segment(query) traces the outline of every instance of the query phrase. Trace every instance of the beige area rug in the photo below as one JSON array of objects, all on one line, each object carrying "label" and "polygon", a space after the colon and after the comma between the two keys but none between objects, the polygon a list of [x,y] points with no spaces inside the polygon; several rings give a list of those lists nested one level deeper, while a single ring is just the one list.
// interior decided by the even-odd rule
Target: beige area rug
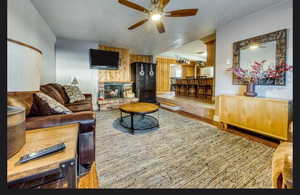
[{"label": "beige area rug", "polygon": [[138,133],[134,135],[115,129],[112,124],[119,116],[119,111],[109,111],[97,113],[96,148],[96,161],[99,180],[101,188],[271,188],[271,161],[272,155],[275,149],[239,136],[224,132],[211,125],[194,120],[165,110],[160,110],[160,129],[144,133]]}]

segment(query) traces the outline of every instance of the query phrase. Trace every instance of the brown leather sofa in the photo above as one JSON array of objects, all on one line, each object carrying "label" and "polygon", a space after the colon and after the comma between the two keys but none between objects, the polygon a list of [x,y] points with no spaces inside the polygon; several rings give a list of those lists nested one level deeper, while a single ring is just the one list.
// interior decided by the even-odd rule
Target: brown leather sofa
[{"label": "brown leather sofa", "polygon": [[33,112],[36,107],[35,99],[32,93],[8,93],[8,105],[15,106],[22,106],[26,108],[26,130],[30,130],[40,128],[44,128],[68,124],[76,123],[80,124],[79,136],[78,145],[78,158],[80,165],[88,169],[89,169],[92,164],[95,160],[95,135],[96,117],[93,111],[92,102],[92,98],[91,94],[84,94],[86,98],[84,101],[81,101],[70,104],[68,97],[61,85],[53,83],[49,83],[51,84],[44,85],[40,87],[40,91],[46,94],[65,106],[70,109],[74,113],[70,114],[63,114],[43,116],[38,116]]}]

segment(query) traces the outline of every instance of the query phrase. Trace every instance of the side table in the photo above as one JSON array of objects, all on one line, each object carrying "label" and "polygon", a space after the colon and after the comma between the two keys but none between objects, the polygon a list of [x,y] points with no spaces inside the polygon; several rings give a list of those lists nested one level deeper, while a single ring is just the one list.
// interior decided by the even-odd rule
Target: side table
[{"label": "side table", "polygon": [[[8,188],[41,188],[45,189],[54,188],[76,188],[77,184],[77,142],[78,138],[79,124],[70,124],[72,125],[67,125],[26,131],[26,142],[22,149],[7,161],[7,182]],[[23,164],[16,164],[21,156],[64,142],[66,146],[64,150],[33,160]]]}]

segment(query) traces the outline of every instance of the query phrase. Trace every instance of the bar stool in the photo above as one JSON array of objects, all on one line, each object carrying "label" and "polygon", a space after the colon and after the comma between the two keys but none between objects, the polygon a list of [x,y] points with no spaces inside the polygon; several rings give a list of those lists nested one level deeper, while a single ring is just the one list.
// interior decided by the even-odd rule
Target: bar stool
[{"label": "bar stool", "polygon": [[205,98],[205,79],[200,79],[198,80],[197,91],[197,97],[201,98]]},{"label": "bar stool", "polygon": [[180,79],[176,79],[175,85],[175,89],[176,93],[175,91],[176,96],[180,96],[180,90],[181,84]]},{"label": "bar stool", "polygon": [[205,99],[207,99],[211,100],[213,95],[213,79],[208,79],[206,80],[205,89]]},{"label": "bar stool", "polygon": [[197,96],[196,95],[196,90],[195,79],[189,79],[188,82],[188,96],[193,97]]},{"label": "bar stool", "polygon": [[187,79],[182,79],[181,81],[182,83],[181,84],[180,95],[183,96],[188,96],[188,83]]}]

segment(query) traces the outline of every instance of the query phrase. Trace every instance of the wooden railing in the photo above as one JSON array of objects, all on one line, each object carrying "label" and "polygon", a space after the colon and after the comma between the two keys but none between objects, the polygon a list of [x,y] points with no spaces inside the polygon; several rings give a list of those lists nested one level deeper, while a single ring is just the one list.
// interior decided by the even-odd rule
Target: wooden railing
[{"label": "wooden railing", "polygon": [[213,78],[200,78],[196,79],[177,79],[176,82],[175,86],[176,90],[176,96],[183,96],[196,97],[198,98],[211,100],[213,95],[213,88],[214,82]]}]

